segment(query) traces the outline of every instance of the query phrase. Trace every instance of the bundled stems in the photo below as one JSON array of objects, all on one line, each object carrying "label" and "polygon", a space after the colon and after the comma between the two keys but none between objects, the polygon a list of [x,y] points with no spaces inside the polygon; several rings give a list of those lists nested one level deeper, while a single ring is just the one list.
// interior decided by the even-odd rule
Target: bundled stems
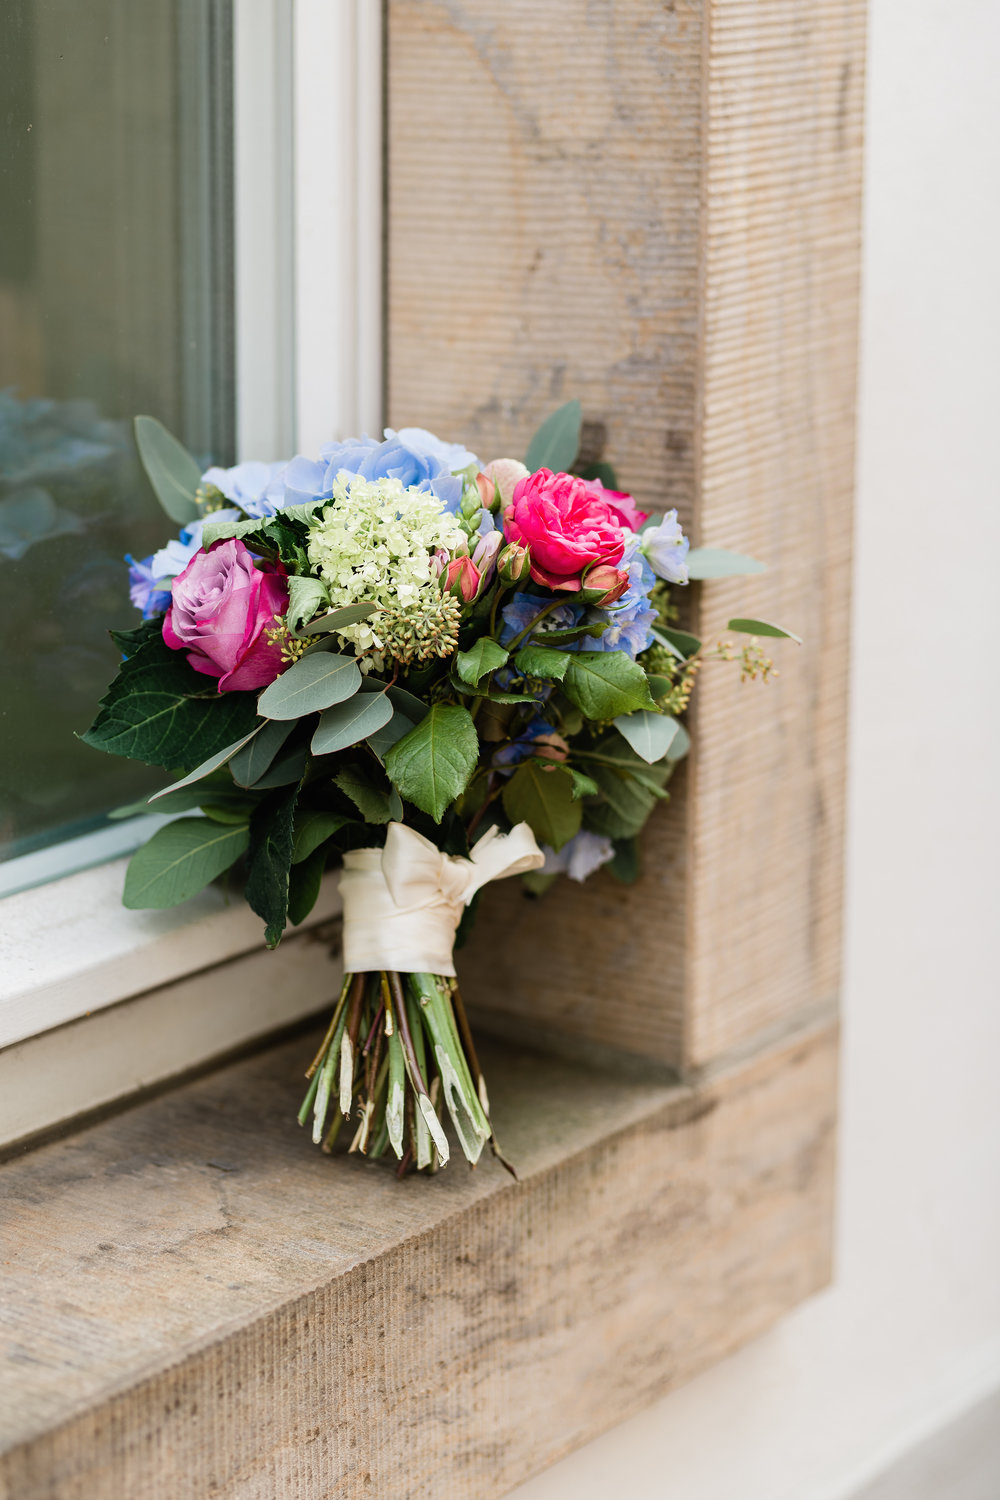
[{"label": "bundled stems", "polygon": [[377,1158],[391,1151],[399,1161],[399,1176],[412,1169],[434,1171],[449,1160],[450,1146],[444,1127],[445,1114],[449,1117],[465,1158],[475,1166],[487,1141],[511,1172],[499,1150],[489,1117],[489,1097],[456,981],[436,975],[384,972],[347,975],[325,1037],[305,1076],[311,1081],[298,1118],[303,1126],[311,1115],[313,1141],[331,1152],[345,1119],[355,1123],[348,1150]]}]

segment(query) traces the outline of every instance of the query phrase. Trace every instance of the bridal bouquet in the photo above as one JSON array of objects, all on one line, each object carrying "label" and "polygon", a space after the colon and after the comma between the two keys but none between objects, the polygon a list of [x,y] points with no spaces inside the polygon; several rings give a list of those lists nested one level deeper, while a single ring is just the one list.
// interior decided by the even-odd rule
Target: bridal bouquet
[{"label": "bridal bouquet", "polygon": [[627,881],[637,869],[635,840],[690,742],[680,720],[706,658],[736,659],[751,678],[774,670],[757,638],[791,634],[763,621],[732,619],[728,628],[750,637],[740,652],[726,641],[709,648],[678,626],[671,590],[689,580],[760,570],[753,560],[718,550],[691,551],[673,510],[653,520],[640,511],[605,464],[573,473],[580,436],[580,403],[570,402],[542,425],[526,457],[487,462],[418,428],[328,445],[317,458],[205,471],[153,418],[136,419],[137,444],[153,489],[181,533],[158,553],[130,565],[131,597],[143,616],[137,628],[111,633],[124,658],[85,741],[96,748],[167,768],[177,779],[150,798],[151,808],[176,815],[131,858],[123,898],[129,908],[173,906],[231,870],[265,924],[268,947],[310,913],[327,866],[342,866],[344,979],[299,1118],[327,1151],[350,1120],[349,1149],[431,1170],[449,1159],[446,1117],[471,1164],[494,1139],[486,1090],[455,975],[453,955],[486,882],[519,874],[536,895],[561,874],[580,881],[603,865]]}]

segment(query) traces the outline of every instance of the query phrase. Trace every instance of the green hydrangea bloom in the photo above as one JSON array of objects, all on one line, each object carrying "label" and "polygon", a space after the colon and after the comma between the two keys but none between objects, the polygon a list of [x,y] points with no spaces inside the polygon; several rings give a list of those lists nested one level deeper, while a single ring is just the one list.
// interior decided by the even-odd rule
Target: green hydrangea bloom
[{"label": "green hydrangea bloom", "polygon": [[[332,609],[360,601],[370,601],[394,614],[440,597],[438,573],[432,565],[435,552],[450,553],[467,542],[463,529],[434,494],[404,485],[393,478],[366,479],[344,473],[334,482],[332,499],[318,512],[309,532],[308,553],[312,570],[328,584]],[[379,671],[384,665],[383,640],[379,634],[377,613],[368,620],[344,628],[338,634]]]}]

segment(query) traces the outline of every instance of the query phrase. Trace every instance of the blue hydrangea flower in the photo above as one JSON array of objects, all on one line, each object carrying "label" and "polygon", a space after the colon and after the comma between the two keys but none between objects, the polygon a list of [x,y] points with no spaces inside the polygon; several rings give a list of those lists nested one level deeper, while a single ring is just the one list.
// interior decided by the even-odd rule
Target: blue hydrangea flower
[{"label": "blue hydrangea flower", "polygon": [[458,512],[463,486],[461,476],[452,472],[453,464],[460,468],[477,460],[461,446],[446,444],[422,429],[409,428],[398,431],[387,429],[383,443],[368,437],[325,445],[319,455],[327,465],[324,477],[324,492],[342,469],[368,479],[397,478],[403,485],[435,494],[452,514]]},{"label": "blue hydrangea flower", "polygon": [[666,581],[676,584],[688,584],[687,559],[690,543],[678,523],[676,510],[672,509],[665,514],[658,526],[647,527],[642,534],[642,549],[657,574]]},{"label": "blue hydrangea flower", "polygon": [[132,605],[140,610],[143,619],[149,619],[164,612],[171,602],[170,579],[164,580],[153,570],[154,555],[137,562],[131,555],[126,555],[125,560],[129,567],[129,592]]},{"label": "blue hydrangea flower", "polygon": [[574,880],[581,883],[602,866],[614,859],[614,849],[611,839],[582,829],[556,853],[547,845],[542,846],[545,860],[541,873],[546,875],[564,873]]},{"label": "blue hydrangea flower", "polygon": [[153,575],[158,580],[171,579],[179,574],[201,548],[203,528],[208,523],[240,520],[240,511],[234,508],[216,511],[204,518],[199,518],[181,530],[179,538],[172,540],[150,558]]},{"label": "blue hydrangea flower", "polygon": [[622,564],[629,573],[629,587],[616,603],[607,609],[593,612],[592,618],[609,621],[606,630],[598,636],[583,637],[580,649],[603,651],[623,650],[634,659],[653,642],[651,628],[657,618],[657,611],[650,605],[649,594],[656,582],[655,574],[646,561],[640,548],[641,540],[639,534],[633,533],[627,542]]},{"label": "blue hydrangea flower", "polygon": [[518,734],[510,743],[503,746],[494,753],[492,763],[496,769],[512,769],[519,764],[533,755],[535,742],[542,736],[557,734],[557,730],[540,715],[536,715]]},{"label": "blue hydrangea flower", "polygon": [[[501,611],[502,625],[499,644],[506,646],[527,628],[548,602],[544,597],[523,593],[515,593]],[[537,629],[521,644],[526,644],[527,640],[543,637],[547,630],[571,628],[580,623],[584,616],[584,607],[575,603],[567,603],[550,612],[541,620]],[[573,645],[559,649],[576,649]]]},{"label": "blue hydrangea flower", "polygon": [[202,485],[212,485],[250,517],[257,518],[273,515],[278,506],[268,498],[268,491],[286,466],[283,462],[267,463],[256,461],[248,461],[227,469],[211,466],[202,476]]}]

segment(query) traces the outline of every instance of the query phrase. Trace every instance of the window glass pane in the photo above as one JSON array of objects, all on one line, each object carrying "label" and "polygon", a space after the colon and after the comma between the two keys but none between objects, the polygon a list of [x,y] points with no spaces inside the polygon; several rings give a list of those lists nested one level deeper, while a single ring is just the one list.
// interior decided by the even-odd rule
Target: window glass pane
[{"label": "window glass pane", "polygon": [[88,725],[117,664],[107,626],[134,624],[123,553],[142,557],[162,545],[174,529],[160,511],[134,458],[130,418],[141,411],[156,415],[205,462],[233,462],[232,5],[205,0],[4,0],[0,17],[0,423],[0,860],[100,825],[104,813],[163,780],[161,774],[91,750],[73,738]]}]

